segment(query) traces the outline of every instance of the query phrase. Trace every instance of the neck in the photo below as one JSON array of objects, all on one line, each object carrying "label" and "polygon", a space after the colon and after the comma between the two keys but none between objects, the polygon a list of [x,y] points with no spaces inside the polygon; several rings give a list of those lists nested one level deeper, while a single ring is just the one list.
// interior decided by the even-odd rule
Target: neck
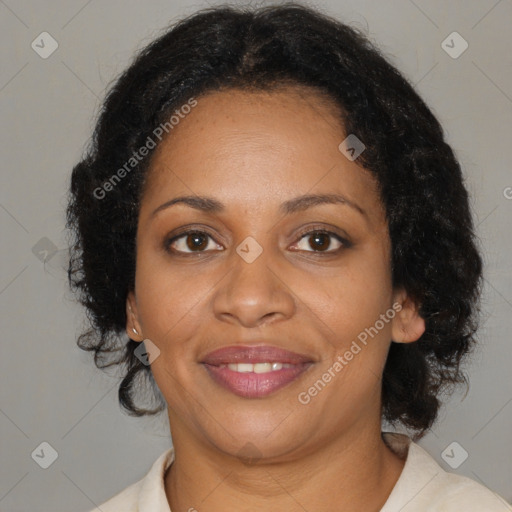
[{"label": "neck", "polygon": [[165,477],[165,490],[172,511],[189,510],[216,512],[228,510],[243,510],[247,512],[267,510],[270,502],[273,510],[282,509],[291,512],[309,510],[342,510],[346,512],[379,511],[386,501],[401,473],[405,463],[387,447],[381,438],[380,422],[362,431],[359,424],[333,441],[292,460],[268,463],[262,460],[252,463],[245,463],[212,447],[207,447],[190,436],[190,430],[184,437],[173,434],[175,458]]}]

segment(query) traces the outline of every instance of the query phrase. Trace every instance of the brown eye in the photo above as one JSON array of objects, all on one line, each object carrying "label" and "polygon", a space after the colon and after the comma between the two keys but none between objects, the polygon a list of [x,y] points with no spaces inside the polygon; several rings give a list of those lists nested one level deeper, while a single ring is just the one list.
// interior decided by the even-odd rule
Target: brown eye
[{"label": "brown eye", "polygon": [[323,251],[329,248],[330,244],[330,235],[325,233],[319,232],[312,235],[309,235],[308,240],[309,238],[309,244],[312,249],[317,250]]},{"label": "brown eye", "polygon": [[[328,253],[332,253],[336,252],[343,247],[348,247],[350,246],[349,242],[345,240],[336,234],[331,232],[320,230],[314,230],[306,233],[302,235],[300,240],[296,246],[299,250],[303,250],[307,252],[316,252],[320,253],[324,252]],[[335,244],[334,249],[332,246],[333,242]]]},{"label": "brown eye", "polygon": [[201,250],[208,246],[208,242],[207,237],[202,233],[194,233],[186,235],[185,239],[187,247],[191,250]]},{"label": "brown eye", "polygon": [[201,231],[187,231],[169,240],[166,244],[167,249],[173,252],[183,253],[200,252],[206,252],[207,249],[211,249],[210,240],[213,245],[213,248],[218,247],[214,242],[212,238],[208,233]]}]

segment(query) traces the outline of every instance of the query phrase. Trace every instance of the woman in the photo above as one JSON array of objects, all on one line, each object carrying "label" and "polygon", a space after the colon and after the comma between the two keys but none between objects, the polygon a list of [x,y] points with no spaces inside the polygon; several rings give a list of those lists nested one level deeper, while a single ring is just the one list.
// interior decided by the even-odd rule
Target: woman
[{"label": "woman", "polygon": [[[119,389],[120,403],[133,415],[155,414],[167,407],[174,447],[160,456],[146,476],[99,507],[106,511],[282,510],[293,511],[511,511],[503,500],[473,480],[445,472],[416,442],[436,421],[442,391],[463,380],[459,366],[474,344],[477,302],[481,283],[481,263],[460,168],[437,120],[403,77],[355,30],[305,7],[289,4],[261,9],[212,8],[185,19],[142,51],[108,94],[88,155],[73,169],[68,224],[76,236],[68,276],[92,320],[92,328],[80,337],[79,346],[94,351],[97,366],[124,363],[127,371]],[[136,404],[136,391],[148,385],[159,401],[154,408]],[[381,432],[382,420],[406,428],[411,436]]]}]

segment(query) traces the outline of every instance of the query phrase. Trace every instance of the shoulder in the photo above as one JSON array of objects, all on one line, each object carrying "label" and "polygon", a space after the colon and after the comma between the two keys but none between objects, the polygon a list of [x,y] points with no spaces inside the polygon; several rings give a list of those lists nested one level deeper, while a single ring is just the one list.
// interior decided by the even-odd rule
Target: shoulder
[{"label": "shoulder", "polygon": [[166,471],[174,459],[174,449],[170,448],[160,455],[156,460],[146,475],[140,480],[130,485],[123,490],[89,512],[170,512],[164,486],[164,476]]},{"label": "shoulder", "polygon": [[482,511],[491,512],[503,512],[512,511],[512,507],[508,504],[499,496],[488,488],[473,480],[467,477],[443,471],[434,482],[431,503],[431,510],[436,510],[449,512],[453,512],[463,510],[466,512],[478,512]]},{"label": "shoulder", "polygon": [[398,454],[407,458],[401,475],[381,512],[447,512],[483,512],[503,512],[512,511],[512,507],[490,489],[467,477],[447,472],[421,447],[410,440],[407,436],[385,433],[384,438],[389,447]]},{"label": "shoulder", "polygon": [[138,499],[143,481],[144,479],[132,484],[91,511],[89,512],[117,512],[121,510],[124,512],[139,512]]}]

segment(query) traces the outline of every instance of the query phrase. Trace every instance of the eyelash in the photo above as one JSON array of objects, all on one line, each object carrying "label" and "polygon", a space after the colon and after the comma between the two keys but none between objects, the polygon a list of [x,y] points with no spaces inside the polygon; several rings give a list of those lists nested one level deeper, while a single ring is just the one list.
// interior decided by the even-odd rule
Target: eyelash
[{"label": "eyelash", "polygon": [[[314,227],[302,232],[298,236],[298,242],[299,242],[308,235],[319,234],[331,236],[337,240],[343,245],[335,250],[317,251],[313,250],[309,251],[303,251],[297,248],[297,252],[305,252],[322,255],[326,254],[329,255],[337,254],[343,250],[351,247],[352,243],[338,234],[320,227]],[[171,245],[178,240],[192,234],[196,234],[205,235],[210,238],[216,243],[217,243],[211,234],[201,229],[189,229],[167,239],[164,244],[166,251],[181,256],[187,256],[195,253],[199,254],[209,252],[204,250],[200,251],[192,251],[188,252],[171,250]]]}]

